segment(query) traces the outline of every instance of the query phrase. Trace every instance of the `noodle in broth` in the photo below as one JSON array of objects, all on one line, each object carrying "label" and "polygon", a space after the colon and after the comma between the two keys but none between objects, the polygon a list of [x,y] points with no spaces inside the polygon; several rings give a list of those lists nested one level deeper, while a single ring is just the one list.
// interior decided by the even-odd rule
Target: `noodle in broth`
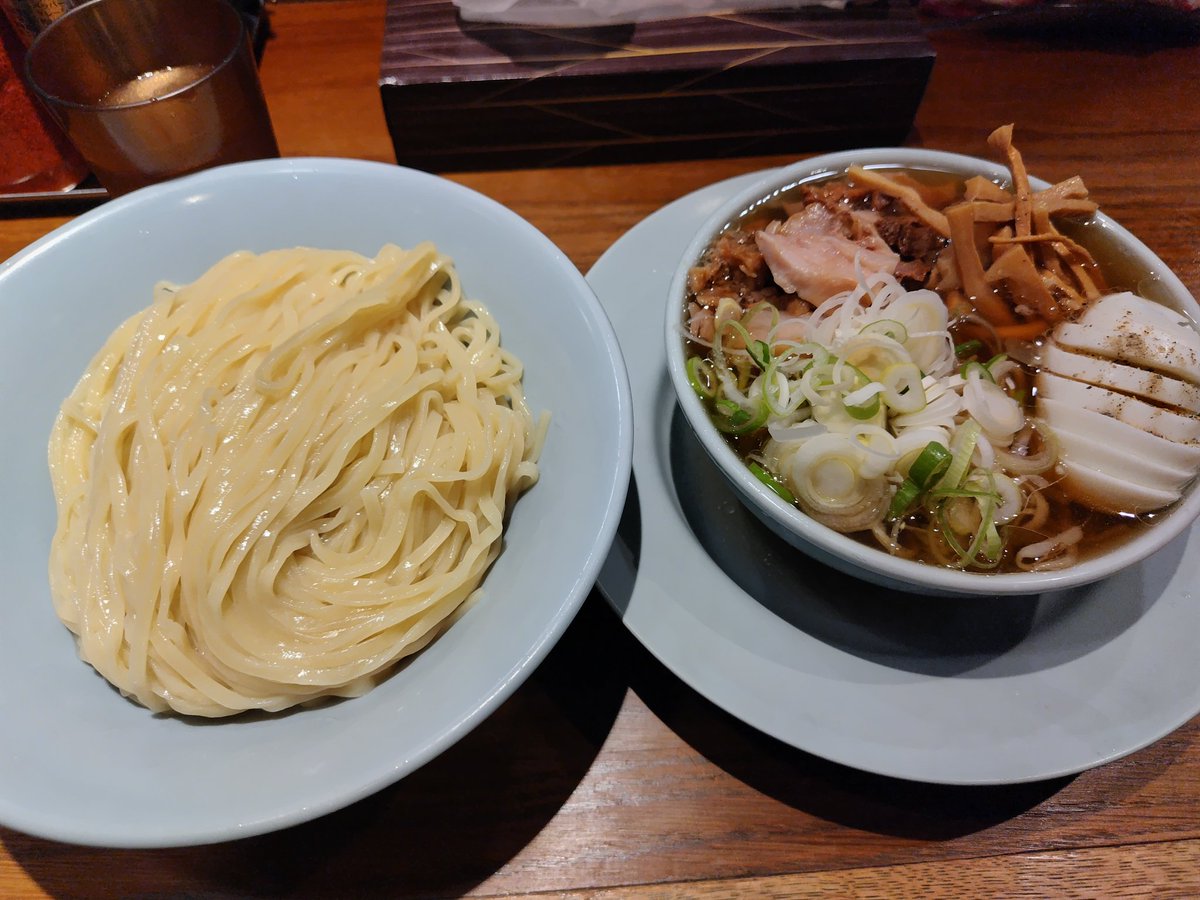
[{"label": "noodle in broth", "polygon": [[[1155,359],[1135,370],[1116,351],[1057,347],[1058,336],[1102,307],[1142,313],[1125,265],[1112,265],[1087,218],[1097,209],[1078,177],[1036,192],[1031,188],[1007,126],[988,141],[1008,162],[1015,182],[1009,186],[944,172],[861,169],[796,185],[752,208],[717,237],[690,273],[684,315],[689,379],[724,437],[769,488],[827,526],[897,555],[941,566],[991,572],[1055,569],[1108,548],[1147,527],[1194,476],[1200,457],[1199,405],[1180,409],[1178,398],[1200,397],[1196,371],[1182,371],[1169,399],[1147,387],[1137,398],[1123,394],[1132,378],[1163,379]],[[1043,351],[1051,345],[1073,365],[1102,371],[1093,383],[1073,368],[1064,384],[1115,398],[1093,417],[1123,419],[1115,404],[1141,405],[1154,427],[1138,425],[1167,456],[1146,463],[1152,484],[1116,494],[1131,505],[1093,500],[1113,477],[1089,468],[1097,439],[1074,420],[1047,422],[1058,399],[1055,372],[1043,366]],[[1195,329],[1181,320],[1164,328],[1182,330],[1181,359],[1196,351]]]}]

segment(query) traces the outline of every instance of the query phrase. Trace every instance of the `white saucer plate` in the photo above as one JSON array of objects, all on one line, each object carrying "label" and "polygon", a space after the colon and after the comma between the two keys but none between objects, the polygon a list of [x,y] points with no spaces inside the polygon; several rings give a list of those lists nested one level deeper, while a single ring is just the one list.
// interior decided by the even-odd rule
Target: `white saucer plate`
[{"label": "white saucer plate", "polygon": [[662,356],[661,311],[676,262],[701,222],[731,194],[762,174],[756,173],[715,184],[676,201],[644,220],[609,249],[587,275],[615,326],[628,367],[634,402],[633,484],[617,540],[601,572],[599,586],[633,634],[671,671],[714,704],[776,739],[821,757],[874,773],[934,783],[969,785],[1016,783],[1069,775],[1109,762],[1153,743],[1200,713],[1200,605],[1194,595],[1200,582],[1200,526],[1194,526],[1145,561],[1095,585],[1030,597],[932,598],[895,593],[851,578],[809,559],[774,536],[744,508],[693,435],[676,406]]}]

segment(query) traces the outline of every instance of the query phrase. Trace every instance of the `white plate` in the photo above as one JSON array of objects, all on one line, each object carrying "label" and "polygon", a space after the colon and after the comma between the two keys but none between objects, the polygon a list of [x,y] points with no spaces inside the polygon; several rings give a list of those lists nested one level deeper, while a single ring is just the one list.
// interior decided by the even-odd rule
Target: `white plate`
[{"label": "white plate", "polygon": [[[458,740],[510,695],[554,644],[588,593],[609,546],[625,494],[632,441],[628,385],[612,328],[576,267],[536,229],[499,204],[443,179],[393,166],[340,160],[277,160],[226,167],[123,197],[78,218],[0,266],[0,418],[4,431],[0,508],[4,510],[4,591],[0,609],[0,824],[64,841],[121,846],[193,844],[250,835],[309,819],[363,797],[407,774]],[[386,240],[409,246],[428,238],[455,259],[466,292],[488,304],[500,325],[503,342],[526,362],[526,388],[532,407],[553,413],[538,485],[515,504],[504,551],[486,578],[482,600],[432,645],[365,697],[276,716],[247,716],[212,723],[155,715],[123,699],[76,656],[71,636],[54,615],[47,585],[47,555],[55,517],[46,464],[46,439],[59,405],[107,334],[125,317],[148,303],[155,280],[191,281],[226,253],[306,244],[375,254]]]},{"label": "white plate", "polygon": [[1180,726],[1200,710],[1200,605],[1193,593],[1200,584],[1200,526],[1194,526],[1153,557],[1097,585],[1033,597],[938,599],[888,592],[815,563],[774,536],[746,510],[697,442],[676,406],[662,356],[660,316],[676,261],[705,217],[761,172],[712,185],[663,208],[627,233],[594,265],[588,277],[615,324],[634,390],[634,483],[615,545],[600,574],[600,587],[634,635],[675,674],[708,699],[749,724],[795,747],[865,771],[944,784],[1001,784],[1043,779],[1082,771],[1140,749]]}]

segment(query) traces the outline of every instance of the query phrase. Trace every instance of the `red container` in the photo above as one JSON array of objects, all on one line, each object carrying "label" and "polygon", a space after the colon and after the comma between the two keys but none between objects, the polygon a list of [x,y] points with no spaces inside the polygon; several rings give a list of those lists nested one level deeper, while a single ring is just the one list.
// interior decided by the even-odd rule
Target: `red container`
[{"label": "red container", "polygon": [[49,114],[27,89],[22,76],[25,48],[5,16],[0,12],[0,194],[53,192],[71,190],[87,176],[88,168]]}]

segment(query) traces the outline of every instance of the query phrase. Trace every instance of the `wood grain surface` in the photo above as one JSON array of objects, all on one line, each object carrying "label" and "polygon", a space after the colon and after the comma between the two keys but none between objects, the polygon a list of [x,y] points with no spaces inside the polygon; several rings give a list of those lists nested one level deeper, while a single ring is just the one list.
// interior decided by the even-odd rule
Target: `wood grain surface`
[{"label": "wood grain surface", "polygon": [[[546,893],[588,898],[1200,896],[1200,718],[1136,754],[1074,777],[1008,787],[954,788],[900,781],[854,771],[775,742],[720,711],[669,673],[634,639],[596,593],[543,665],[496,713],[452,749],[400,783],[345,810],[280,833],[215,846],[157,851],[115,851],[62,845],[0,828],[0,897],[527,896]],[[989,129],[1012,120],[1030,171],[1052,181],[1080,172],[1103,208],[1139,236],[1200,295],[1200,106],[1192,96],[1200,71],[1200,47],[1151,24],[1005,21],[988,27],[936,27],[929,32],[940,57],[908,143],[980,155]],[[384,0],[315,0],[274,5],[262,76],[283,154],[394,160],[376,87]],[[788,161],[775,157],[547,170],[459,173],[451,177],[507,204],[549,235],[585,271],[627,228],[666,203],[715,180]],[[65,221],[66,216],[0,209],[0,260]]]}]

